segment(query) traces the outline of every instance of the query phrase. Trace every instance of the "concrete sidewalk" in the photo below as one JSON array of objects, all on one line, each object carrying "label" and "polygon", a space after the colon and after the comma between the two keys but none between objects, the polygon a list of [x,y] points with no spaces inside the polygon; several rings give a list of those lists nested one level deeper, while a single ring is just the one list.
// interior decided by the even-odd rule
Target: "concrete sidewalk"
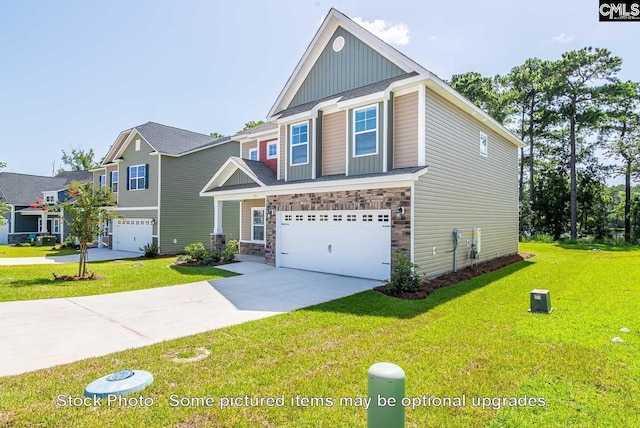
[{"label": "concrete sidewalk", "polygon": [[[79,254],[74,255],[60,256],[36,257],[10,258],[0,258],[0,266],[34,265],[41,264],[50,264],[73,263],[79,261]],[[109,250],[108,248],[90,248],[88,251],[88,262],[124,259],[139,257],[142,253]]]},{"label": "concrete sidewalk", "polygon": [[339,298],[378,286],[378,281],[268,266],[263,263],[241,262],[224,266],[225,269],[244,274],[234,277],[159,288],[94,296],[0,303],[0,376],[12,375],[151,344],[262,318]]}]

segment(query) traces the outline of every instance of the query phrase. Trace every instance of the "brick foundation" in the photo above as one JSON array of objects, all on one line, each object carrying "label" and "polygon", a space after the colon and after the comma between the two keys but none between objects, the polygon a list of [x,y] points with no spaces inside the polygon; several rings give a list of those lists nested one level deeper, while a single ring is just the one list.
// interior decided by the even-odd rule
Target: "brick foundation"
[{"label": "brick foundation", "polygon": [[[392,218],[391,239],[391,253],[404,252],[410,257],[411,243],[411,190],[408,186],[401,188],[377,189],[346,191],[310,193],[270,196],[266,197],[266,211],[273,210],[274,214],[266,219],[266,244],[264,248],[265,262],[275,266],[276,216],[277,211],[307,211],[330,210],[371,210],[390,209]],[[396,216],[396,211],[398,207],[404,207],[404,213],[399,220]]]},{"label": "brick foundation", "polygon": [[239,248],[240,254],[252,255],[265,257],[265,245],[261,244],[246,242],[239,242]]}]

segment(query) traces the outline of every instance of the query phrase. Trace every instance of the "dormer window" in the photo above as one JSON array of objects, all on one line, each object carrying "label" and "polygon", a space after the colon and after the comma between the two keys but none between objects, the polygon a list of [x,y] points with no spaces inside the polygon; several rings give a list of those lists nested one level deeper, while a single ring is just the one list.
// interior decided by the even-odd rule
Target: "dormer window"
[{"label": "dormer window", "polygon": [[249,159],[254,161],[258,161],[259,160],[258,155],[258,149],[256,148],[254,149],[250,149],[249,152]]},{"label": "dormer window", "polygon": [[267,159],[273,159],[277,158],[278,154],[278,141],[272,141],[274,142],[269,142],[267,146]]},{"label": "dormer window", "polygon": [[51,195],[46,195],[45,198],[45,202],[50,204],[55,203],[55,196]]},{"label": "dormer window", "polygon": [[374,105],[354,110],[354,136],[353,157],[373,155],[378,154],[378,106]]},{"label": "dormer window", "polygon": [[309,152],[309,144],[308,123],[305,122],[297,124],[291,126],[291,151],[290,160],[291,166],[302,165],[308,164]]}]

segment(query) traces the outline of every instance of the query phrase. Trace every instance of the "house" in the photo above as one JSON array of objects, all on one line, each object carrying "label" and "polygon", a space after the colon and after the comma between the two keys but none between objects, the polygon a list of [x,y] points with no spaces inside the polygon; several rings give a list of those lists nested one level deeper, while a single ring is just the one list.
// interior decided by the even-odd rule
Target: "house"
[{"label": "house", "polygon": [[[101,244],[116,250],[139,252],[142,247],[153,242],[157,244],[161,253],[180,253],[188,243],[199,241],[208,242],[213,225],[213,207],[210,201],[199,198],[199,191],[210,177],[210,169],[217,169],[231,156],[237,156],[240,152],[239,143],[228,138],[216,139],[210,136],[152,122],[144,124],[121,132],[107,153],[100,168],[92,170],[95,185],[110,186],[115,195],[116,201],[114,208],[119,216],[108,224]],[[224,224],[230,240],[237,238],[239,233],[238,216],[239,203],[231,203],[226,207]]]},{"label": "house", "polygon": [[0,227],[0,244],[11,244],[22,243],[37,236],[44,235],[54,236],[59,244],[68,236],[68,230],[65,226],[64,213],[44,210],[32,207],[39,199],[52,206],[68,197],[65,191],[66,186],[72,181],[85,181],[91,179],[91,173],[87,171],[67,171],[51,177],[5,172],[0,172],[0,197],[9,204],[10,211],[5,214],[6,223]]},{"label": "house", "polygon": [[240,229],[241,252],[264,255],[267,264],[378,279],[389,278],[393,253],[404,253],[429,277],[454,269],[454,253],[457,267],[518,251],[518,200],[517,179],[518,149],[523,142],[433,74],[335,9],[331,9],[269,112],[266,124],[237,137],[242,155],[231,157],[213,174],[199,194],[205,198],[213,196],[215,216],[212,245],[217,246],[229,231],[225,227],[226,204],[239,205]]}]

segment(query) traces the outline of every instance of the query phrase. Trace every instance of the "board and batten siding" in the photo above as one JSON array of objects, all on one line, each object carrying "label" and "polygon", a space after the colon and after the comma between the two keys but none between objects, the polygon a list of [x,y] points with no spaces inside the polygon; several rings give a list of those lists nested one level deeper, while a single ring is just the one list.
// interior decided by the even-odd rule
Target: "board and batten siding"
[{"label": "board and batten siding", "polygon": [[[292,125],[287,126],[287,151],[286,155],[287,169],[287,181],[303,180],[312,178],[312,167],[314,150],[312,146],[315,142],[315,136],[313,130],[313,120],[307,120],[308,128],[308,155],[306,164],[297,165],[291,166],[291,131]],[[297,122],[292,124],[296,125],[303,122]]]},{"label": "board and batten siding", "polygon": [[[158,156],[149,154],[156,151],[140,135],[136,133],[130,143],[122,154],[122,161],[119,165],[120,173],[120,183],[118,195],[118,207],[145,207],[158,205]],[[127,190],[127,171],[130,166],[139,165],[148,164],[149,168],[147,175],[149,179],[148,188],[139,190]],[[140,139],[140,150],[135,151],[136,139]]]},{"label": "board and batten siding", "polygon": [[[458,250],[458,269],[471,265],[470,248],[466,244],[472,237],[472,227],[481,228],[481,261],[518,252],[518,157],[517,148],[432,91],[426,90],[426,157],[429,169],[415,185],[414,202],[414,262],[430,277],[453,270],[453,253],[446,253],[453,249],[452,233],[455,227],[463,233]],[[480,156],[479,145],[480,131],[488,135],[488,157]],[[435,246],[436,254],[432,254]]]},{"label": "board and batten siding", "polygon": [[224,201],[222,209],[222,230],[225,235],[226,241],[227,243],[231,240],[240,240],[239,229],[240,207],[240,201]]},{"label": "board and batten siding", "polygon": [[241,225],[242,227],[241,236],[243,241],[251,241],[251,208],[258,207],[265,207],[265,199],[253,199],[251,200],[242,200],[242,207],[241,211],[242,221]]},{"label": "board and batten siding", "polygon": [[250,150],[257,149],[258,145],[257,141],[252,141],[248,142],[243,142],[241,147],[242,149],[241,157],[244,159],[250,159],[249,154]]},{"label": "board and batten siding", "polygon": [[[294,97],[288,107],[295,106],[320,99],[352,89],[360,87],[400,75],[405,73],[402,69],[377,52],[352,34],[341,27],[335,31]],[[333,51],[334,40],[339,37],[343,37],[345,41],[343,49],[338,52]]]},{"label": "board and batten siding", "polygon": [[203,242],[206,246],[210,239],[210,234],[213,230],[214,212],[214,200],[206,197],[200,197],[199,193],[211,177],[224,163],[231,156],[238,156],[240,149],[239,142],[232,141],[179,157],[162,156],[161,161],[162,186],[160,210],[160,250],[164,253],[182,252],[185,246],[193,242]]},{"label": "board and batten siding", "polygon": [[239,185],[248,184],[255,184],[255,181],[244,173],[243,171],[238,169],[229,178],[223,185],[222,187],[227,186]]},{"label": "board and batten siding", "polygon": [[345,145],[345,139],[347,111],[341,111],[336,113],[328,114],[323,116],[322,131],[322,175],[344,175],[346,172],[345,158],[346,160]]},{"label": "board and batten siding", "polygon": [[393,139],[393,168],[400,168],[418,166],[418,91],[400,96],[394,98]]},{"label": "board and batten siding", "polygon": [[378,173],[383,172],[383,138],[385,130],[383,125],[384,121],[383,117],[385,113],[383,103],[377,103],[378,107],[377,122],[378,120],[377,135],[377,154],[354,157],[354,110],[348,110],[348,160],[349,164],[348,175],[354,175]]}]

